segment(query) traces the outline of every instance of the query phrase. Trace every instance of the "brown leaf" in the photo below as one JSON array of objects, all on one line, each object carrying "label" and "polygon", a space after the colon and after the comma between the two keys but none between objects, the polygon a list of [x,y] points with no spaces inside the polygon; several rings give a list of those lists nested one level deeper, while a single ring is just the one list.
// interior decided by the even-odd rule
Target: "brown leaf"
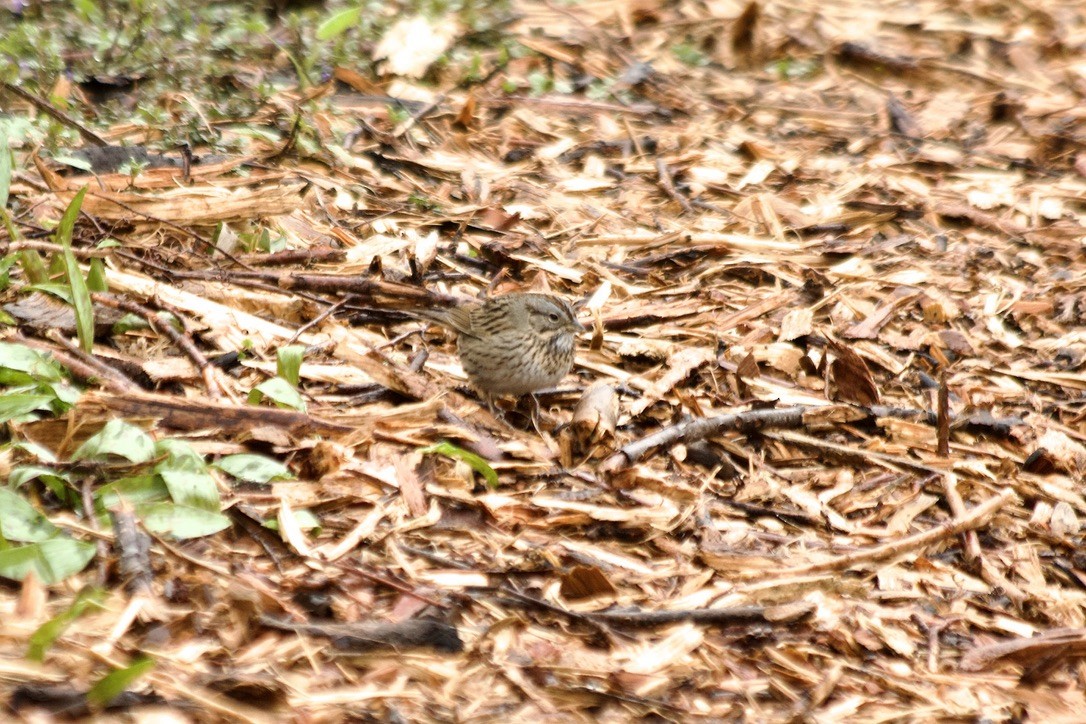
[{"label": "brown leaf", "polygon": [[864,360],[854,351],[843,345],[835,343],[832,346],[834,357],[829,366],[829,376],[835,387],[836,394],[832,395],[831,399],[850,402],[860,405],[867,406],[878,404],[880,399],[877,387]]},{"label": "brown leaf", "polygon": [[394,463],[397,481],[400,487],[400,493],[413,517],[422,517],[427,513],[428,509],[425,492],[420,479],[416,471],[421,459],[419,452],[397,458]]},{"label": "brown leaf", "polygon": [[500,208],[494,207],[487,207],[477,219],[475,224],[483,228],[488,228],[497,231],[507,231],[517,226],[521,221],[520,216],[516,213],[509,214]]},{"label": "brown leaf", "polygon": [[616,594],[616,589],[600,569],[594,566],[576,566],[562,575],[560,591],[564,597],[571,600],[582,599],[605,595],[610,596]]},{"label": "brown leaf", "polygon": [[619,412],[619,400],[615,388],[604,381],[598,381],[589,386],[582,395],[574,411],[571,426],[575,440],[582,450],[594,444],[613,438],[617,424]]},{"label": "brown leaf", "polygon": [[961,670],[971,672],[988,670],[1000,663],[1011,662],[1026,666],[1031,666],[1053,654],[1080,657],[1086,655],[1086,629],[1076,628],[1056,628],[1028,638],[1013,639],[999,643],[976,647],[967,652],[962,658],[960,665]]},{"label": "brown leaf", "polygon": [[455,123],[460,126],[465,128],[469,127],[474,123],[477,105],[475,94],[469,93],[460,108],[455,118]]},{"label": "brown leaf", "polygon": [[748,66],[755,61],[754,52],[756,44],[756,34],[761,13],[760,3],[752,1],[748,3],[741,13],[735,20],[731,27],[731,40],[732,50],[735,57],[742,60],[743,65]]}]

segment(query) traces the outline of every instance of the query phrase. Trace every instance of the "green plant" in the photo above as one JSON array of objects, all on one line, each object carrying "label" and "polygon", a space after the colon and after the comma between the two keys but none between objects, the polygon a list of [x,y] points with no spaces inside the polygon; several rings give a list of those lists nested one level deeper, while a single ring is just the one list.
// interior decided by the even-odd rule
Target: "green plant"
[{"label": "green plant", "polygon": [[482,475],[489,488],[496,488],[499,484],[498,475],[485,459],[477,455],[451,443],[445,441],[422,448],[417,451],[423,454],[436,454],[462,461],[478,474]]}]

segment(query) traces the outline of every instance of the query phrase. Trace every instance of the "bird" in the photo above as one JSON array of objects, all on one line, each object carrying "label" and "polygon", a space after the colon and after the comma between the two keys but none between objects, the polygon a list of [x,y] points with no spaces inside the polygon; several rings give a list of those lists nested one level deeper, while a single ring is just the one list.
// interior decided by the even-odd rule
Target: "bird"
[{"label": "bird", "polygon": [[555,295],[540,293],[514,292],[489,298],[481,302],[442,308],[438,307],[410,310],[411,315],[440,325],[456,333],[458,354],[462,366],[473,386],[483,393],[489,406],[493,410],[493,397],[505,395],[518,397],[554,386],[568,374],[573,365],[576,335],[586,330],[567,301]]}]

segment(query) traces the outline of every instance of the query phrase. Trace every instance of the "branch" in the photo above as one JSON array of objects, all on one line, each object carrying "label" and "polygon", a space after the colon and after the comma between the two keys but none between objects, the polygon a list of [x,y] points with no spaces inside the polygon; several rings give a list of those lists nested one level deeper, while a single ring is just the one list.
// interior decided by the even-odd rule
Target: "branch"
[{"label": "branch", "polygon": [[1,83],[5,90],[9,91],[30,103],[56,120],[77,130],[84,139],[98,146],[109,146],[108,142],[89,128],[54,106],[47,101],[10,83],[5,82]]},{"label": "branch", "polygon": [[898,540],[859,550],[816,563],[776,570],[774,576],[800,576],[846,570],[861,565],[897,558],[907,553],[918,551],[933,543],[980,527],[1006,503],[1016,496],[1009,486],[990,499],[974,507],[963,516],[948,521],[934,528]]},{"label": "branch", "polygon": [[[825,424],[829,422],[856,422],[866,418],[877,419],[882,418],[911,419],[931,425],[937,424],[936,415],[928,411],[884,406],[863,407],[839,405],[820,406],[812,405],[798,405],[793,407],[745,411],[686,421],[657,431],[643,438],[629,443],[602,462],[601,471],[613,474],[664,448],[680,444],[689,444],[716,436],[727,430],[750,431],[771,428],[781,429],[805,427],[814,423]],[[954,420],[954,426],[1005,434],[1014,426],[1024,424],[1019,418],[993,418],[985,412]]]}]

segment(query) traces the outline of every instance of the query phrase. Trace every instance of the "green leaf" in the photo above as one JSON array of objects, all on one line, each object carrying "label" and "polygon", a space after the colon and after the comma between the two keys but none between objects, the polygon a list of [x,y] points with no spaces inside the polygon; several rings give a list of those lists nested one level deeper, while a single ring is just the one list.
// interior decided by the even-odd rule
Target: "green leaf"
[{"label": "green leaf", "polygon": [[10,488],[16,489],[29,482],[38,479],[60,483],[70,481],[69,475],[47,466],[32,465],[12,467],[7,481]]},{"label": "green leaf", "polygon": [[104,261],[100,258],[92,258],[89,263],[87,278],[87,285],[90,291],[95,292],[108,292],[108,283],[106,279]]},{"label": "green leaf", "polygon": [[316,38],[321,41],[325,41],[335,37],[343,33],[352,26],[357,25],[361,17],[362,9],[361,6],[342,11],[333,15],[323,22],[318,28],[316,32]]},{"label": "green leaf", "polygon": [[54,413],[64,412],[78,401],[82,394],[81,390],[66,382],[58,383],[43,383],[41,386],[43,390],[47,390],[52,393],[55,398],[55,402],[53,406]]},{"label": "green leaf", "polygon": [[221,513],[167,502],[137,506],[137,513],[148,530],[163,534],[170,534],[179,539],[186,539],[207,536],[228,528],[231,524],[230,519]]},{"label": "green leaf", "polygon": [[[8,254],[0,259],[0,289],[7,289],[10,285],[10,271],[18,262],[19,258],[19,254]],[[19,241],[19,237],[12,235],[12,226],[6,210],[0,208],[0,220],[4,221],[8,231],[9,239],[12,242]],[[6,316],[14,320],[14,318],[5,312]]]},{"label": "green leaf", "polygon": [[496,488],[499,484],[498,475],[484,458],[445,441],[420,449],[419,452],[423,454],[438,454],[461,460],[467,464],[477,473],[483,476],[490,488]]},{"label": "green leaf", "polygon": [[32,412],[39,411],[52,411],[51,406],[55,399],[55,395],[36,393],[22,393],[20,394],[0,394],[0,423],[5,423],[11,420],[22,417]]},{"label": "green leaf", "polygon": [[83,187],[75,196],[63,216],[56,232],[56,243],[62,246],[66,276],[71,289],[73,306],[75,311],[77,334],[84,352],[90,353],[93,347],[94,327],[93,309],[89,290],[71,248],[72,231],[88,187]]},{"label": "green leaf", "polygon": [[103,604],[106,594],[104,590],[88,586],[81,589],[69,607],[42,625],[30,636],[28,649],[26,657],[33,661],[42,662],[46,651],[73,622],[84,614],[89,607],[103,608]]},{"label": "green leaf", "polygon": [[[8,201],[12,171],[12,153],[10,149],[6,131],[0,127],[0,209],[6,209]],[[15,237],[10,237],[13,242]]]},{"label": "green leaf", "polygon": [[692,67],[703,66],[709,63],[709,58],[695,45],[688,42],[674,45],[671,49],[673,55],[681,62]]},{"label": "green leaf", "polygon": [[[54,254],[49,256],[48,271],[51,278],[65,275],[65,262],[62,254]],[[65,291],[62,297],[71,303],[70,287],[65,283],[57,283],[54,285]],[[42,286],[46,288],[50,285],[47,284]]]},{"label": "green leaf", "polygon": [[169,492],[165,484],[158,475],[149,474],[120,479],[99,488],[94,493],[95,507],[98,512],[105,512],[123,500],[136,505],[153,502],[166,501],[169,496]]},{"label": "green leaf", "polygon": [[[57,381],[63,380],[61,369],[48,355],[20,344],[0,342],[0,368],[24,373],[34,380]],[[0,383],[11,384],[8,380],[0,378]]]},{"label": "green leaf", "polygon": [[121,335],[129,331],[150,329],[150,324],[141,316],[130,313],[126,313],[112,325],[111,332],[116,335]]},{"label": "green leaf", "polygon": [[102,23],[103,21],[101,12],[95,4],[90,0],[73,0],[73,5],[82,16],[87,20],[96,23]]},{"label": "green leaf", "polygon": [[289,382],[292,386],[297,387],[300,382],[300,369],[306,349],[305,345],[289,345],[279,349],[277,353],[277,374]]},{"label": "green leaf", "polygon": [[34,284],[38,284],[47,282],[49,277],[47,269],[41,257],[36,250],[30,249],[24,249],[19,254],[19,258],[25,275],[28,281]]},{"label": "green leaf", "polygon": [[99,432],[84,442],[71,456],[72,461],[87,459],[100,460],[106,459],[111,455],[116,455],[124,458],[133,463],[147,462],[154,457],[154,443],[150,436],[138,427],[119,419],[112,419]]},{"label": "green leaf", "polygon": [[531,94],[535,96],[541,95],[547,92],[553,88],[553,82],[550,76],[540,71],[536,71],[529,74],[527,78]]},{"label": "green leaf", "polygon": [[214,479],[209,473],[167,468],[159,471],[160,476],[165,484],[174,503],[190,506],[218,513],[221,509],[220,496]]},{"label": "green leaf", "polygon": [[[264,229],[260,237],[258,245],[260,250],[270,253],[276,253],[288,249],[288,242],[287,237],[283,234],[279,234],[273,239],[267,229]],[[320,152],[315,150],[314,153]]]},{"label": "green leaf", "polygon": [[62,502],[73,509],[80,510],[82,506],[81,495],[72,487],[70,473],[62,473],[47,466],[29,465],[12,468],[8,478],[8,484],[11,489],[15,490],[33,480],[39,480]]},{"label": "green leaf", "polygon": [[165,469],[171,469],[195,471],[205,471],[209,468],[203,457],[188,441],[165,438],[155,443],[155,456],[166,456],[156,467],[156,472]]},{"label": "green leaf", "polygon": [[57,583],[83,570],[96,555],[96,548],[94,544],[78,541],[68,538],[59,537],[37,543],[0,550],[0,576],[21,582],[30,571],[34,571],[40,580],[49,585]]},{"label": "green leaf", "polygon": [[[46,274],[46,265],[41,263],[41,257],[32,249],[25,249],[16,256],[23,262],[23,270],[28,281],[35,282],[45,281],[49,278]],[[20,241],[22,238],[11,222],[11,214],[0,203],[0,218],[3,222],[4,228],[8,230],[8,241]],[[8,257],[4,257],[4,287],[7,288],[8,282],[8,273],[7,269],[11,266],[6,259],[11,258],[14,263],[15,255],[13,254]]]},{"label": "green leaf", "polygon": [[305,403],[299,392],[286,380],[280,377],[276,377],[265,381],[253,389],[248,396],[249,404],[259,404],[265,396],[270,399],[278,406],[289,408],[304,412],[306,408]]},{"label": "green leaf", "polygon": [[286,466],[279,462],[263,456],[254,454],[237,454],[224,457],[214,464],[215,467],[240,480],[257,483],[267,483],[278,480],[288,480],[295,477]]},{"label": "green leaf", "polygon": [[0,491],[0,535],[8,541],[31,542],[42,542],[52,538],[58,534],[58,529],[46,518],[11,488],[3,487]]},{"label": "green leaf", "polygon": [[105,676],[86,693],[88,703],[100,708],[105,707],[117,697],[125,691],[139,678],[151,670],[155,664],[154,660],[143,656],[125,668],[115,670]]},{"label": "green leaf", "polygon": [[[292,510],[292,515],[298,526],[301,530],[319,533],[323,526],[319,518],[308,509]],[[273,518],[265,521],[262,525],[266,528],[277,531],[279,530],[279,523],[278,519]]]},{"label": "green leaf", "polygon": [[49,449],[40,444],[26,440],[22,440],[11,444],[12,449],[24,452],[38,461],[43,462],[53,463],[57,462],[57,456]]},{"label": "green leaf", "polygon": [[[46,281],[25,286],[22,290],[27,292],[36,291],[40,291],[54,296],[68,304],[72,304],[73,299],[69,285]],[[44,271],[47,277],[50,275],[50,271]],[[63,258],[60,265],[63,271]]]},{"label": "green leaf", "polygon": [[88,160],[69,154],[59,152],[52,154],[52,160],[58,163],[64,164],[79,170],[87,172],[93,171],[93,167]]}]

